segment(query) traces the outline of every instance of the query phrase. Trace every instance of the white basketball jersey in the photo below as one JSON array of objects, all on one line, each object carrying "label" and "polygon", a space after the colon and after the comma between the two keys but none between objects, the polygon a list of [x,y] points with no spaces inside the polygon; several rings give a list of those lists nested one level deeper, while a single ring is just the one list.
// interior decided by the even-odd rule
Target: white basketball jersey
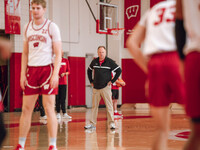
[{"label": "white basketball jersey", "polygon": [[185,30],[186,28],[188,38],[186,44],[184,51],[186,54],[190,52],[191,51],[195,50],[200,51],[200,0],[184,0],[182,1],[183,5],[183,10],[184,20]]},{"label": "white basketball jersey", "polygon": [[[32,21],[27,25],[25,33],[25,37],[24,40],[27,41],[28,41],[28,48],[29,52],[28,57],[28,65],[31,66],[45,66],[51,64],[52,64],[52,59],[53,55],[52,44],[53,35],[55,35],[57,35],[57,41],[61,41],[60,34],[60,32],[57,26],[49,20],[47,18],[44,23],[42,25],[38,26],[33,23],[33,21]],[[50,27],[51,24],[51,29]],[[52,32],[53,34],[52,36]]]},{"label": "white basketball jersey", "polygon": [[174,34],[175,20],[175,12],[176,6],[175,1],[163,1],[165,2],[161,2],[156,5],[150,10],[146,12],[146,13],[141,19],[139,23],[140,25],[145,27],[146,31],[145,36],[144,46],[143,53],[146,55],[150,55],[161,52],[170,51],[174,51],[176,50],[176,46]]}]

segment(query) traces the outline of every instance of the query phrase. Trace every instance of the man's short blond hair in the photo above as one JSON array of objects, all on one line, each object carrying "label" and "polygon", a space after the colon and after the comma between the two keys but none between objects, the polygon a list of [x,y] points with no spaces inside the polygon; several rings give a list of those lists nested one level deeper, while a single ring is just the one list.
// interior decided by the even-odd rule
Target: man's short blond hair
[{"label": "man's short blond hair", "polygon": [[31,3],[31,5],[35,4],[40,5],[44,8],[46,8],[46,0],[32,0]]}]

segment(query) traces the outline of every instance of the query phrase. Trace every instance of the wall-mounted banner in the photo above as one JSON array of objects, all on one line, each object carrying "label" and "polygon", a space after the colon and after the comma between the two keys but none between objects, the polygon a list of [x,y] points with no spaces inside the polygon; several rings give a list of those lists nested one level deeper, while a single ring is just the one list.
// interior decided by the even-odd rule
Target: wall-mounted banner
[{"label": "wall-mounted banner", "polygon": [[5,8],[5,33],[10,34],[20,34],[20,30],[21,26],[20,21],[21,20],[20,13],[21,15],[20,11],[21,7],[20,9],[20,0],[4,0]]},{"label": "wall-mounted banner", "polygon": [[135,26],[140,19],[140,14],[141,4],[141,0],[125,0],[124,3],[124,25],[125,29],[124,36],[124,48],[126,48],[126,41],[128,37],[132,32],[133,27]]}]

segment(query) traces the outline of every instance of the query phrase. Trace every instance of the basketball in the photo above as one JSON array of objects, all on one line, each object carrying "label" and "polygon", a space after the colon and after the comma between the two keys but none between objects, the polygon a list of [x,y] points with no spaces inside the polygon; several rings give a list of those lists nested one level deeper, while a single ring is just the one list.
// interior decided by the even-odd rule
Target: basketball
[{"label": "basketball", "polygon": [[125,86],[125,82],[121,79],[117,79],[116,81],[116,85],[119,87]]}]

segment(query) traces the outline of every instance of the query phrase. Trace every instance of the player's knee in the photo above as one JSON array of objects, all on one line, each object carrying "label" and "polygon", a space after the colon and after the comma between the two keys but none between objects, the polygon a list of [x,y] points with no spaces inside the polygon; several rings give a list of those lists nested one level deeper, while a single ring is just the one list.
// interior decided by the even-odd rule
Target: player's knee
[{"label": "player's knee", "polygon": [[45,108],[45,112],[47,116],[50,116],[53,112],[54,114],[54,110],[50,107],[45,107],[44,110]]},{"label": "player's knee", "polygon": [[24,115],[28,115],[32,114],[32,110],[31,107],[27,106],[23,106],[22,111],[23,116]]}]

